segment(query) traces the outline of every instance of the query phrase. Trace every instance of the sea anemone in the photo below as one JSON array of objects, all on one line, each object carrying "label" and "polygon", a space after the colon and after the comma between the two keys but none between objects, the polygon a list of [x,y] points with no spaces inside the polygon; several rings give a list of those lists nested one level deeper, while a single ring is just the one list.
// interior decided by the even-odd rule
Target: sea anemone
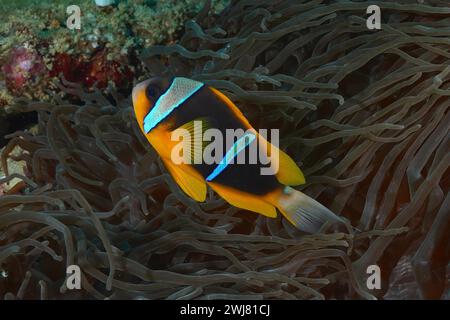
[{"label": "sea anemone", "polygon": [[[8,272],[8,277],[0,281],[0,294],[7,298],[242,299],[444,298],[448,289],[449,233],[449,133],[450,54],[447,28],[450,9],[437,0],[426,3],[379,1],[383,17],[382,30],[367,30],[365,21],[366,3],[346,1],[281,1],[234,1],[218,16],[209,13],[209,2],[195,20],[187,22],[184,35],[178,43],[166,46],[153,46],[143,52],[142,59],[148,68],[148,76],[184,76],[203,81],[223,91],[237,104],[257,128],[281,128],[281,147],[294,157],[306,174],[307,183],[301,190],[349,220],[346,232],[332,232],[327,225],[316,235],[303,235],[282,218],[271,219],[229,206],[211,191],[204,203],[197,203],[186,196],[176,185],[139,131],[131,109],[131,100],[112,91],[106,96],[96,92],[87,93],[75,84],[65,83],[63,90],[80,97],[84,103],[76,105],[61,101],[55,104],[19,101],[16,108],[23,112],[38,111],[39,125],[37,135],[17,131],[1,157],[4,166],[10,150],[19,145],[24,152],[16,160],[26,160],[28,174],[21,177],[27,186],[21,193],[0,197],[0,267]],[[66,266],[78,264],[83,272],[82,290],[68,290],[65,285]],[[371,290],[366,286],[367,268],[377,264],[381,270],[381,290]]]}]

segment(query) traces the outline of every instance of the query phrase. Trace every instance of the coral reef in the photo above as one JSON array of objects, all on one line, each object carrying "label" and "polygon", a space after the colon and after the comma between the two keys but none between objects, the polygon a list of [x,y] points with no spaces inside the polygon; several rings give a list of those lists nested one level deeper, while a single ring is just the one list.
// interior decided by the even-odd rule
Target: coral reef
[{"label": "coral reef", "polygon": [[[182,28],[185,20],[192,17],[201,8],[201,4],[195,0],[146,1],[140,0],[118,1],[116,6],[97,7],[94,0],[76,1],[81,11],[81,29],[70,30],[65,24],[69,16],[66,11],[67,7],[74,4],[70,1],[7,1],[0,3],[0,65],[3,69],[0,82],[6,81],[5,89],[0,87],[0,97],[4,97],[0,104],[10,104],[13,96],[23,96],[48,101],[53,97],[47,93],[58,90],[52,83],[61,73],[67,78],[76,73],[76,81],[80,81],[89,89],[95,84],[102,88],[110,84],[118,89],[129,90],[131,85],[130,76],[140,76],[140,63],[134,58],[142,49],[157,43],[173,42]],[[27,66],[17,68],[18,56],[25,56],[39,62],[39,70]],[[223,8],[225,1],[215,2],[215,10]]]},{"label": "coral reef", "polygon": [[[448,298],[450,213],[449,208],[450,49],[449,34],[450,8],[440,1],[378,1],[383,13],[382,30],[367,30],[365,21],[366,3],[347,1],[233,1],[219,16],[210,13],[208,3],[195,19],[186,23],[185,32],[176,44],[149,46],[141,55],[150,76],[185,76],[201,80],[227,93],[257,128],[281,128],[282,146],[304,169],[308,183],[301,190],[349,220],[348,231],[332,232],[327,225],[318,235],[303,235],[282,218],[271,219],[229,206],[211,191],[205,203],[196,203],[183,194],[166,172],[157,156],[140,133],[133,117],[130,99],[114,92],[107,98],[98,91],[85,92],[80,85],[65,83],[65,91],[80,97],[82,106],[61,100],[57,103],[18,101],[16,108],[22,112],[38,111],[39,123],[36,133],[17,132],[1,156],[6,175],[8,155],[17,145],[24,151],[14,159],[27,162],[26,176],[19,176],[25,185],[19,193],[0,197],[0,267],[7,276],[0,277],[0,295],[6,299],[55,298],[119,299],[239,299]],[[65,288],[66,265],[79,264],[83,273],[83,290],[69,291]],[[382,269],[381,290],[368,290],[366,268],[374,263]]]}]

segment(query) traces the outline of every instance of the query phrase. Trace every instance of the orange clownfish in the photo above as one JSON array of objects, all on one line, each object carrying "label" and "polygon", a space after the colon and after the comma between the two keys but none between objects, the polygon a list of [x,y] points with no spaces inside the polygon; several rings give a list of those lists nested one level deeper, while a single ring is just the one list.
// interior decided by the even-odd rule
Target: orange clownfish
[{"label": "orange clownfish", "polygon": [[[336,222],[342,220],[317,201],[291,187],[305,183],[304,175],[294,161],[285,153],[269,142],[252,127],[246,118],[233,102],[218,90],[197,81],[181,77],[176,77],[171,79],[155,78],[144,81],[135,86],[132,95],[134,110],[137,122],[144,135],[160,156],[169,173],[185,193],[198,202],[206,201],[207,185],[231,205],[258,213],[271,218],[276,218],[278,209],[286,219],[300,230],[311,233],[316,233],[326,221]],[[240,130],[246,133],[231,145],[226,145],[223,140],[223,154],[219,155],[220,161],[204,161],[200,156],[200,161],[188,162],[173,161],[174,150],[180,142],[172,137],[177,129],[183,129],[195,138],[189,142],[193,147],[190,152],[195,158],[207,148],[204,142],[197,143],[196,123],[200,123],[202,130],[213,129],[226,135],[228,130]],[[253,145],[266,151],[268,155],[278,155],[270,159],[277,163],[277,171],[272,174],[261,174],[264,164],[258,161],[240,163],[234,160],[243,153],[248,153]]]}]

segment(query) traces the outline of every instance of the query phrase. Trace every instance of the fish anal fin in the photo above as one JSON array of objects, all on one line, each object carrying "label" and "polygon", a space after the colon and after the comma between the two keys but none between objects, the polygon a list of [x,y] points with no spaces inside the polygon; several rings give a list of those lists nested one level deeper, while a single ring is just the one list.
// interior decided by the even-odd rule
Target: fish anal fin
[{"label": "fish anal fin", "polygon": [[259,213],[263,215],[272,218],[276,218],[277,214],[276,208],[272,204],[268,202],[263,198],[224,186],[217,184],[218,183],[208,182],[212,189],[216,192],[225,200],[230,204],[236,207],[247,210]]},{"label": "fish anal fin", "polygon": [[206,183],[203,177],[196,171],[191,166],[184,164],[175,164],[168,160],[163,160],[163,162],[169,172],[176,182],[185,193],[193,199],[199,202],[203,202],[206,198],[207,188]]}]

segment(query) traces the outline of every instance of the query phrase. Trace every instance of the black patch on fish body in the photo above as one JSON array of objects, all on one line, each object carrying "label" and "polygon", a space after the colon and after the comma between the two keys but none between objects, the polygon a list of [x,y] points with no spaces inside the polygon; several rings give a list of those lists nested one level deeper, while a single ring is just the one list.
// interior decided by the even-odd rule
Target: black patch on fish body
[{"label": "black patch on fish body", "polygon": [[[248,148],[242,151],[246,153],[246,162],[243,164],[236,163],[237,159],[233,164],[229,164],[217,177],[213,179],[213,182],[217,183],[249,193],[257,195],[264,195],[280,187],[280,185],[275,175],[262,175],[261,170],[264,166],[258,162],[254,164],[248,163],[249,156],[248,153]],[[256,143],[256,139],[255,141],[252,143]]]},{"label": "black patch on fish body", "polygon": [[[247,129],[242,122],[228,106],[208,87],[204,86],[170,114],[169,118],[173,126],[172,131],[187,123],[197,119],[208,118],[209,126],[221,131],[223,139],[223,156],[227,153],[226,136],[226,129],[232,129],[234,130],[241,129],[245,132]],[[260,163],[258,158],[257,163],[253,164],[249,163],[249,150],[248,146],[240,152],[246,152],[244,164],[236,163],[238,158],[234,159],[234,163],[229,165],[216,177],[211,181],[245,192],[258,195],[264,195],[280,187],[280,185],[275,175],[261,175],[261,169],[268,166]],[[208,164],[203,163],[191,165],[206,179],[218,164],[216,163]],[[257,143],[256,139],[252,144]]]}]

